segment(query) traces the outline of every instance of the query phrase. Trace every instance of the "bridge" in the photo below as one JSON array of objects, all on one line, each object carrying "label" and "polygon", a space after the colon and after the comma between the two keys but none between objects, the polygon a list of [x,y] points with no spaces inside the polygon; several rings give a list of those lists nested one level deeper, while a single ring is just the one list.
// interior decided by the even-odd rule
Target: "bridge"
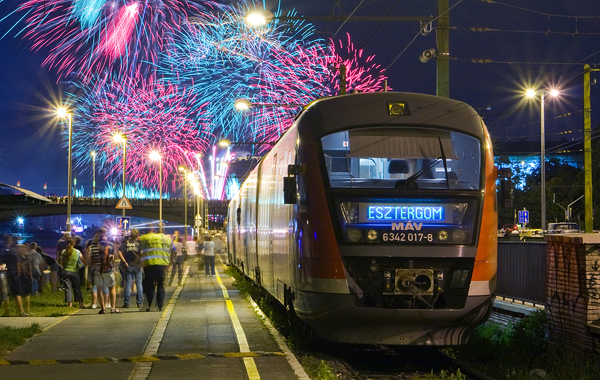
[{"label": "bridge", "polygon": [[[21,188],[0,183],[0,222],[13,220],[16,216],[27,217],[39,217],[66,214],[66,205],[67,197],[45,197]],[[74,197],[71,201],[71,214],[102,214],[118,216],[122,214],[122,210],[114,208],[120,199],[113,199],[85,197]],[[159,199],[129,199],[133,208],[125,211],[127,216],[139,217],[158,220],[159,212]],[[162,214],[163,220],[183,224],[185,220],[185,200],[177,198],[162,200]],[[227,201],[210,201],[205,202],[210,214],[227,215]],[[194,203],[193,199],[187,199],[188,224],[194,224]]]}]

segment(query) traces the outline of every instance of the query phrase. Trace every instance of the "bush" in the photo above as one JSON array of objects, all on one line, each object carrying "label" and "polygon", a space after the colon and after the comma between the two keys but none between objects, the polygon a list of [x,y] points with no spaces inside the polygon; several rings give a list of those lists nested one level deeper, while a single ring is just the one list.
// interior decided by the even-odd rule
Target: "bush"
[{"label": "bush", "polygon": [[548,335],[548,318],[545,310],[539,310],[522,319],[518,323],[514,324],[510,338],[510,342],[516,351],[517,355],[526,357],[537,356],[544,352]]}]

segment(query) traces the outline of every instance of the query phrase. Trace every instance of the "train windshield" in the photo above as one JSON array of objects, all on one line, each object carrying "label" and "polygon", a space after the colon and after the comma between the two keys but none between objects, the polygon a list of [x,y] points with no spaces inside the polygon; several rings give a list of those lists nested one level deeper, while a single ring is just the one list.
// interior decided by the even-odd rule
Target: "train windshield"
[{"label": "train windshield", "polygon": [[472,136],[456,132],[423,127],[419,128],[369,128],[344,131],[331,134],[321,139],[325,164],[331,188],[378,188],[417,189],[461,189],[480,190],[481,150],[480,141]]}]

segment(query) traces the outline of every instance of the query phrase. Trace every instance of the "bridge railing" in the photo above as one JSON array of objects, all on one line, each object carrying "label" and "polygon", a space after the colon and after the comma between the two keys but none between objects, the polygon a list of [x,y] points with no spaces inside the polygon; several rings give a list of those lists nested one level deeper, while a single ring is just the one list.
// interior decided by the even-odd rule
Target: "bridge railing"
[{"label": "bridge railing", "polygon": [[514,299],[531,302],[537,304],[543,304],[547,303],[546,294],[547,283],[546,278],[547,261],[546,250],[546,242],[498,242],[497,295]]},{"label": "bridge railing", "polygon": [[[119,198],[104,198],[82,197],[71,198],[71,205],[81,205],[85,206],[92,205],[99,205],[106,206],[117,205]],[[133,207],[140,206],[150,206],[159,207],[159,199],[143,199],[127,198]],[[177,207],[179,206],[184,207],[185,201],[183,198],[169,198],[167,199],[163,199],[162,203],[163,207]],[[67,204],[67,197],[48,197],[51,200],[50,204]],[[188,198],[188,207],[193,207],[194,201]]]}]

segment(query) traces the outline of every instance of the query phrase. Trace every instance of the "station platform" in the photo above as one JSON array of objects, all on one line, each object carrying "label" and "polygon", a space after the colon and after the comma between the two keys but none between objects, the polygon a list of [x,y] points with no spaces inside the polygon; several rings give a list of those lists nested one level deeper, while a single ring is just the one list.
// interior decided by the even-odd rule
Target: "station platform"
[{"label": "station platform", "polygon": [[[224,266],[219,266],[217,276],[206,276],[196,270],[194,277],[190,276],[188,265],[181,285],[167,286],[164,306],[161,312],[154,305],[149,313],[146,306],[122,309],[123,314],[98,314],[98,309],[83,309],[67,317],[53,318],[2,318],[0,323],[11,326],[26,325],[36,322],[45,330],[0,360],[0,379],[129,379],[133,380],[188,379],[236,379],[267,380],[310,379],[304,371],[279,334],[257,311],[256,306],[239,295],[237,289],[232,286],[233,279],[223,273]],[[117,306],[123,305],[122,297],[117,297]]]}]

